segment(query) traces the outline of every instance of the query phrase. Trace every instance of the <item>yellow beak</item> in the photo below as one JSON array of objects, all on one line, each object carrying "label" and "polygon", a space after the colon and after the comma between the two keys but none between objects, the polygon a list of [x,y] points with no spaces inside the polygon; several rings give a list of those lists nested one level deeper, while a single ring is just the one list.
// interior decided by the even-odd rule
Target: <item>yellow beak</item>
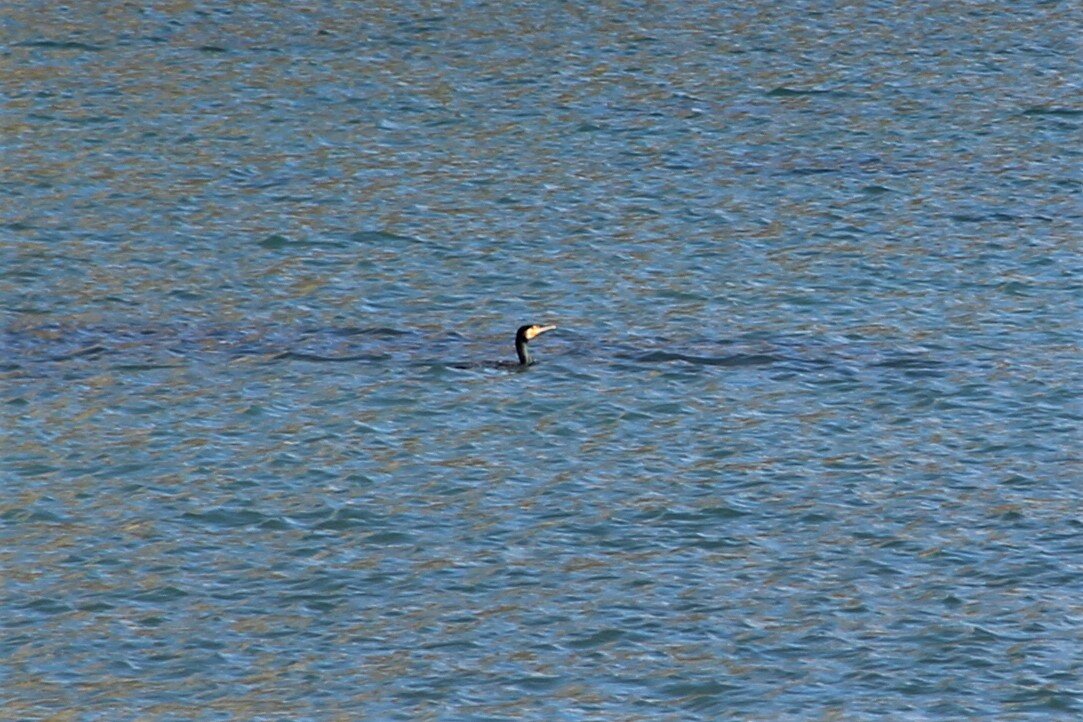
[{"label": "yellow beak", "polygon": [[528,340],[535,338],[537,335],[558,328],[554,325],[547,326],[533,326],[525,333]]}]

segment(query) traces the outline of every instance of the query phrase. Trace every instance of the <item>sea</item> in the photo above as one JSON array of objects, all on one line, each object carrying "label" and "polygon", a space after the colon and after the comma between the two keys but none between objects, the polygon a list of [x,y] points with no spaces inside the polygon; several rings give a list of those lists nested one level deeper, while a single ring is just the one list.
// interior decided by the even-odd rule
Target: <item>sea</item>
[{"label": "sea", "polygon": [[[1083,62],[1078,2],[679,2],[546,0],[61,3],[27,0],[0,8],[0,720],[599,720],[1077,720],[1083,718]],[[526,323],[558,326],[530,343],[536,365],[512,369],[515,330]]]}]

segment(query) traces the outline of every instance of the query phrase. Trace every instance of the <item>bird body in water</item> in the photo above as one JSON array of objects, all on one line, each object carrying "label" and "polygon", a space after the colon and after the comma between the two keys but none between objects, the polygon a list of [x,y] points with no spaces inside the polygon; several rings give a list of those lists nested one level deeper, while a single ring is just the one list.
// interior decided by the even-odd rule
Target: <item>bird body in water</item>
[{"label": "bird body in water", "polygon": [[556,326],[548,325],[528,324],[520,327],[517,331],[515,341],[515,345],[520,367],[524,367],[529,366],[535,363],[534,359],[528,347],[529,342],[541,334],[556,328]]},{"label": "bird body in water", "polygon": [[550,325],[529,324],[518,327],[515,338],[515,347],[519,362],[504,361],[459,363],[451,364],[452,367],[462,369],[487,368],[493,368],[509,370],[523,370],[536,363],[528,347],[529,342],[541,334],[556,328],[556,326]]}]

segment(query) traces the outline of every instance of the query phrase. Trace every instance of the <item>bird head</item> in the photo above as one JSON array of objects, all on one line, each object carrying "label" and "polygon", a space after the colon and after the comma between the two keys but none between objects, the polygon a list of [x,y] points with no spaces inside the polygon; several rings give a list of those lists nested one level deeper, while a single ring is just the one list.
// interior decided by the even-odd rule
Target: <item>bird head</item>
[{"label": "bird head", "polygon": [[537,336],[545,332],[556,329],[555,325],[545,325],[531,324],[522,326],[518,330],[516,336],[516,341],[525,343],[533,339]]}]

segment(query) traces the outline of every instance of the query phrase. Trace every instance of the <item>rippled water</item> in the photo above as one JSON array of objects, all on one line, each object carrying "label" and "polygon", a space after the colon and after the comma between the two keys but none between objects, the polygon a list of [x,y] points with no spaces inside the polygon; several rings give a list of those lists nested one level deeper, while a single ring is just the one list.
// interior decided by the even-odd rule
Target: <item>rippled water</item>
[{"label": "rippled water", "polygon": [[[790,4],[315,3],[19,4],[2,11],[0,429],[0,706],[3,718],[156,719],[1077,719],[1083,712],[1083,527],[1080,476],[1081,13],[1076,3]],[[532,320],[561,326],[532,345],[539,364],[522,373],[475,363],[511,359],[514,328]]]}]

